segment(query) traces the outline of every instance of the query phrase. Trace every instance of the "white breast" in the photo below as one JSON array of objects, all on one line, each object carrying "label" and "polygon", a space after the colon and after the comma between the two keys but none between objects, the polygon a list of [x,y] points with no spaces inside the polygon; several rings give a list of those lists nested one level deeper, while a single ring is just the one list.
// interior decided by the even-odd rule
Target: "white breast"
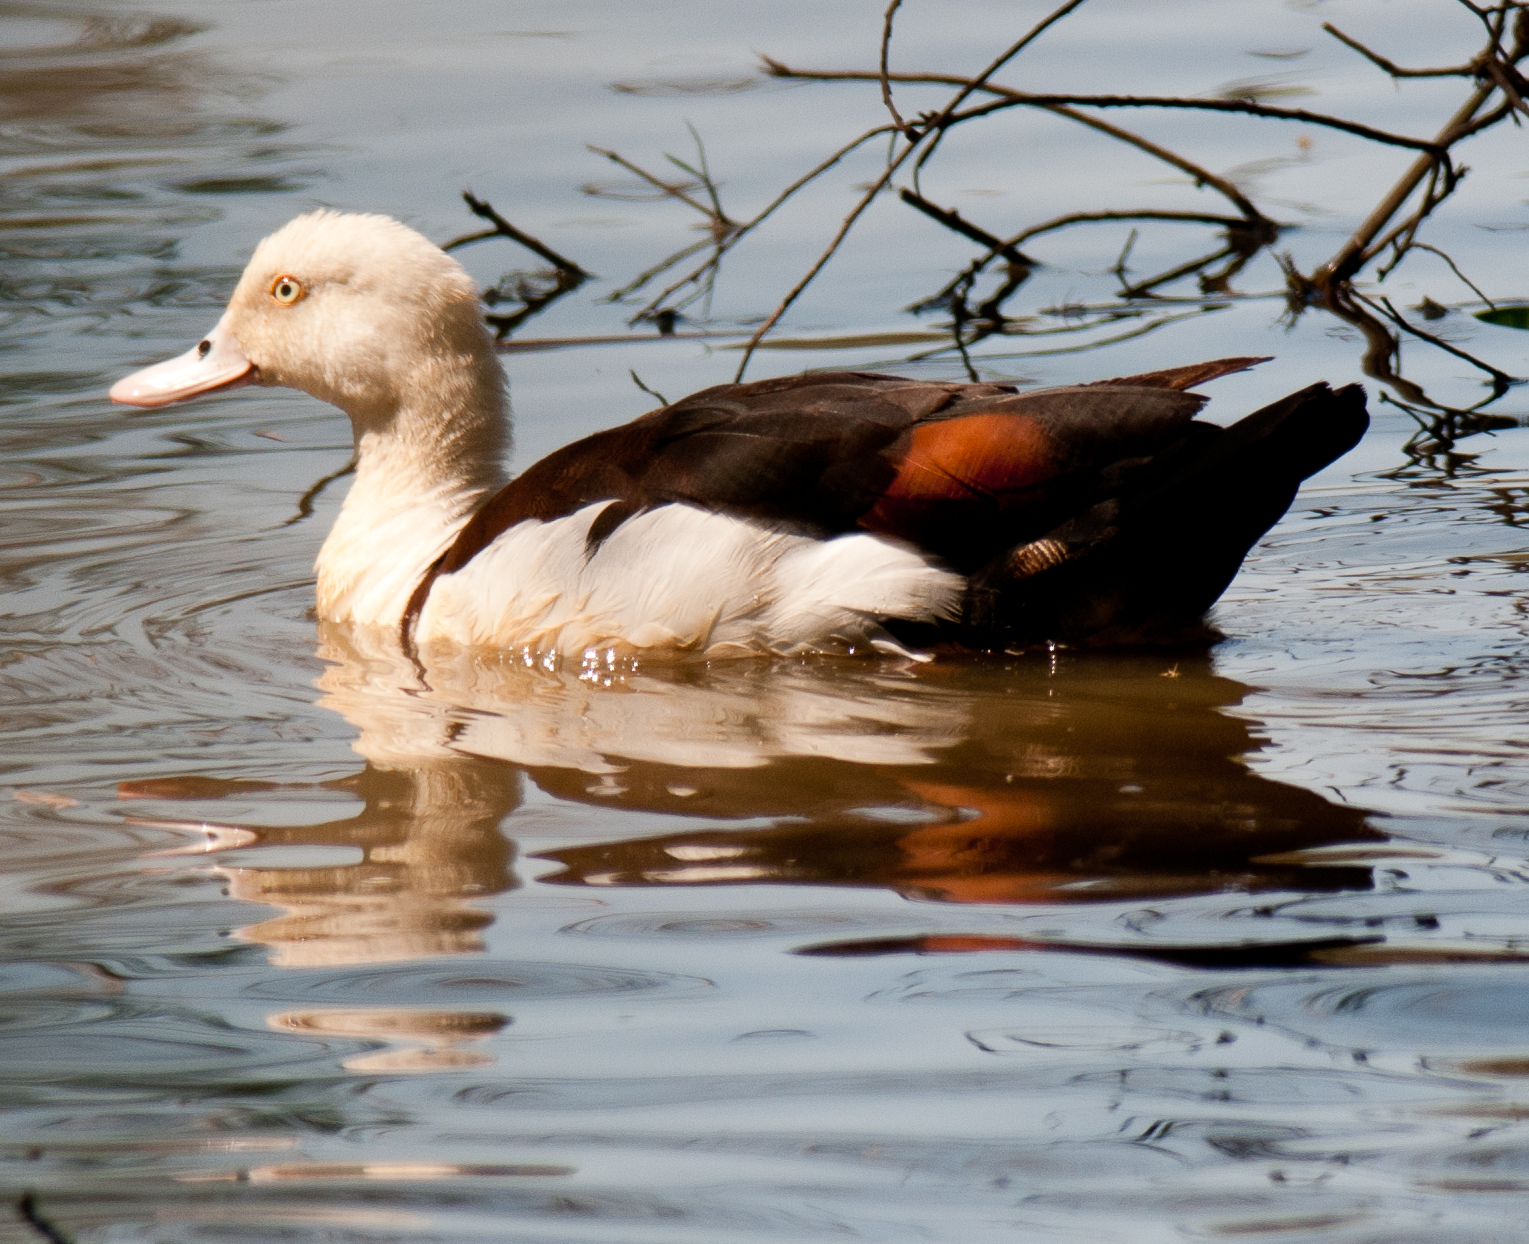
[{"label": "white breast", "polygon": [[878,624],[886,618],[932,621],[954,615],[964,586],[962,577],[932,564],[913,549],[864,533],[823,540],[775,531],[749,521],[672,503],[624,521],[592,554],[587,545],[589,526],[610,502],[600,502],[548,523],[529,519],[505,531],[458,572],[438,578],[419,619],[415,638],[578,657],[608,649],[672,649],[711,655],[842,651],[861,645],[897,648]]}]

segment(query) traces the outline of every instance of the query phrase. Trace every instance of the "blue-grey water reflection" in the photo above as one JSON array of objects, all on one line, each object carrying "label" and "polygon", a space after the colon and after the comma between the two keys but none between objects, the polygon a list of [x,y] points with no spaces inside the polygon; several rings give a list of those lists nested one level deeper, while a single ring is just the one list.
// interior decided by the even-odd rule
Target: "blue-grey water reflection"
[{"label": "blue-grey water reflection", "polygon": [[[0,802],[0,1191],[1,1239],[102,1241],[359,1240],[1163,1240],[1231,1236],[1352,1242],[1516,1239],[1524,1229],[1529,877],[1521,524],[1529,495],[1529,434],[1512,422],[1433,461],[1407,461],[1408,419],[1382,405],[1366,445],[1312,482],[1227,594],[1212,651],[548,670],[495,654],[434,654],[423,671],[392,649],[312,619],[311,559],[343,493],[349,434],[341,417],[298,394],[258,390],[143,415],[106,404],[109,379],[197,339],[260,235],[315,203],[394,213],[443,240],[473,227],[456,196],[469,187],[601,276],[535,321],[535,337],[621,336],[628,310],[601,300],[694,234],[684,209],[639,199],[586,141],[656,164],[701,132],[728,201],[756,205],[881,107],[873,89],[788,87],[753,74],[756,50],[802,64],[872,64],[883,5],[540,4],[26,3],[0,8],[0,694],[7,801]],[[1041,81],[1211,93],[1252,77],[1420,133],[1450,106],[1449,84],[1393,85],[1320,34],[1328,17],[1378,36],[1397,59],[1446,60],[1475,38],[1427,0],[1311,5],[1091,1],[1026,71]],[[1273,364],[1217,383],[1213,409],[1230,415],[1317,378],[1359,380],[1359,344],[1333,319],[1283,324],[1278,297],[1224,305],[1093,352],[991,351],[986,372],[1046,384],[1231,354],[1273,353]],[[764,353],[754,374],[842,364],[958,374],[952,359],[905,364],[883,335],[929,326],[897,310],[938,287],[967,251],[890,198],[783,329],[799,337],[860,336],[868,346]],[[737,353],[694,338],[510,354],[519,462],[647,408],[628,371],[672,397],[731,376]],[[1048,117],[1014,118],[1009,156],[953,142],[940,191],[975,220],[1024,222],[1076,208],[1079,191],[1150,205],[1194,190],[1103,154]],[[1386,158],[1327,135],[1196,122],[1177,133],[1300,225],[1283,239],[1305,264],[1343,238]],[[1469,151],[1474,173],[1433,237],[1499,299],[1529,293],[1521,146],[1507,131]],[[831,231],[875,158],[788,212],[726,271],[710,311],[720,329],[762,315]],[[941,0],[905,6],[898,49],[908,66],[969,67],[1042,8]],[[1094,297],[1125,231],[1106,244],[1070,234],[1043,248],[1036,305]],[[1439,330],[1524,372],[1524,336],[1454,315]],[[1465,297],[1447,269],[1418,260],[1386,285],[1397,304]],[[1413,352],[1414,375],[1462,402],[1480,386],[1450,355]],[[486,283],[523,261],[489,244],[462,253]],[[1142,234],[1140,264],[1182,260],[1173,235]],[[1281,276],[1267,254],[1238,279],[1277,295]]]}]

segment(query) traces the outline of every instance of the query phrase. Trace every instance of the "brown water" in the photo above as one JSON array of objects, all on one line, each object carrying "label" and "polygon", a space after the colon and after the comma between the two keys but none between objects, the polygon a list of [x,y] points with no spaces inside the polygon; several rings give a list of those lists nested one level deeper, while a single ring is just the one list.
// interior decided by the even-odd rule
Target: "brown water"
[{"label": "brown water", "polygon": [[[1522,1240],[1529,1221],[1529,739],[1521,524],[1529,510],[1529,431],[1510,425],[1428,460],[1403,453],[1412,421],[1381,404],[1366,445],[1310,484],[1216,611],[1227,638],[1208,653],[1035,653],[999,659],[546,671],[488,657],[414,673],[312,619],[311,561],[345,485],[299,500],[349,456],[343,418],[297,393],[255,391],[148,414],[109,406],[107,382],[206,331],[255,239],[314,203],[392,212],[442,240],[472,228],[454,196],[467,186],[601,276],[527,330],[541,337],[622,333],[623,311],[599,300],[690,234],[684,208],[580,194],[614,172],[584,141],[655,163],[700,129],[727,196],[747,209],[878,109],[873,89],[744,87],[756,49],[809,64],[870,63],[881,4],[377,4],[17,3],[0,8],[0,549],[4,768],[0,839],[0,1181],[74,1241],[811,1241]],[[1431,0],[1305,5],[1100,1],[1059,32],[1028,78],[1200,92],[1253,76],[1311,87],[1320,105],[1426,132],[1459,88],[1391,83],[1323,43],[1324,18],[1376,35],[1398,59],[1447,59],[1472,38]],[[1288,329],[1278,297],[1228,304],[1082,354],[1011,340],[977,360],[985,373],[1051,384],[1235,353],[1274,353],[1276,362],[1214,386],[1225,416],[1310,381],[1359,379],[1354,335],[1314,314]],[[628,370],[671,397],[730,376],[737,353],[674,340],[510,355],[520,462],[647,407]],[[1305,264],[1333,250],[1395,158],[1324,135],[1214,121],[1157,123],[1303,224],[1285,240]],[[1011,156],[956,143],[938,189],[972,217],[1018,224],[1100,199],[1191,196],[1051,120],[1014,118]],[[966,248],[890,199],[782,331],[815,337],[921,328],[896,309],[939,286]],[[1432,235],[1496,298],[1529,294],[1522,135],[1504,129],[1468,153],[1475,171]],[[765,312],[830,230],[874,159],[787,214],[725,273],[712,310],[719,328]],[[968,67],[1040,8],[941,0],[903,14],[908,64]],[[1122,239],[1059,235],[1042,253],[1033,306],[1096,297]],[[762,354],[754,375],[831,364],[959,372],[879,346]],[[1442,328],[1512,372],[1529,372],[1529,337],[1453,315]],[[1397,304],[1471,296],[1422,256],[1387,283]],[[1413,373],[1453,401],[1480,394],[1469,367],[1409,346]],[[485,282],[521,260],[489,245],[462,252]],[[1183,258],[1172,232],[1142,236],[1134,263]],[[1279,272],[1265,256],[1240,281],[1277,295]],[[46,1238],[5,1209],[0,1241]],[[1525,417],[1521,390],[1495,408]]]}]

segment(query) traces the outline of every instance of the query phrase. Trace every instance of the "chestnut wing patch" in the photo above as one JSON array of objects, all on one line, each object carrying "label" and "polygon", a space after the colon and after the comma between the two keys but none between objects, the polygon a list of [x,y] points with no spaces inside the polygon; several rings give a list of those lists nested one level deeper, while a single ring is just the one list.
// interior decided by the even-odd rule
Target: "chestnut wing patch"
[{"label": "chestnut wing patch", "polygon": [[1119,488],[1130,473],[1182,437],[1206,399],[1166,387],[1080,386],[957,403],[934,419],[916,424],[886,452],[896,463],[896,474],[860,521],[863,528],[910,541],[964,570],[981,565],[998,551],[1028,541]]},{"label": "chestnut wing patch", "polygon": [[1032,416],[994,412],[973,414],[915,426],[902,438],[894,475],[859,522],[863,528],[922,544],[932,540],[942,544],[960,533],[945,528],[966,528],[980,522],[1001,519],[1005,512],[1035,499],[1038,488],[1060,474],[1056,448],[1041,422]]}]

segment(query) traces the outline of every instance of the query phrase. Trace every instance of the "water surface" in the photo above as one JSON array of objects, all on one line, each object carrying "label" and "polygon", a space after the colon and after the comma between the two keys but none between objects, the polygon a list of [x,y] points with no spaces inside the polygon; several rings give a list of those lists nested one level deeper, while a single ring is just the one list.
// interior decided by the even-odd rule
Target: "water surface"
[{"label": "water surface", "polygon": [[[1215,612],[1225,639],[1208,651],[552,669],[484,653],[415,670],[312,615],[312,559],[344,492],[345,421],[301,394],[253,390],[154,413],[110,407],[103,390],[122,371],[183,349],[211,324],[255,240],[314,204],[391,212],[443,241],[474,227],[455,196],[468,187],[600,276],[526,329],[533,338],[623,334],[628,312],[601,299],[693,235],[685,208],[580,191],[625,185],[587,141],[650,163],[690,151],[689,120],[740,215],[879,110],[874,89],[759,82],[755,51],[806,64],[871,64],[881,5],[197,3],[11,3],[0,28],[0,547],[4,786],[0,834],[0,1180],[76,1241],[388,1240],[715,1241],[828,1239],[1485,1241],[1521,1238],[1529,1179],[1529,771],[1523,573],[1529,454],[1522,389],[1502,400],[1503,427],[1428,458],[1406,455],[1411,419],[1380,403],[1366,444],[1309,484]],[[1323,19],[1369,33],[1399,59],[1468,54],[1474,35],[1439,3],[1099,3],[1059,30],[1027,80],[1204,93],[1278,73],[1330,108],[1424,133],[1454,104],[1451,84],[1393,85],[1320,34]],[[1274,362],[1213,387],[1221,418],[1309,382],[1362,380],[1353,332],[1314,313],[1288,325],[1267,255],[1239,280],[1268,293],[1079,354],[1005,341],[976,361],[986,375],[1045,385],[1231,354],[1270,353]],[[1078,207],[1078,197],[1184,204],[1195,192],[1046,118],[1015,118],[998,145],[956,144],[932,189],[996,229]],[[651,405],[628,371],[671,398],[732,375],[726,340],[676,340],[509,353],[520,463]],[[1298,228],[1282,240],[1306,266],[1335,248],[1398,157],[1295,128],[1156,121],[1158,132],[1247,179]],[[928,328],[902,311],[965,262],[965,246],[889,199],[781,330],[796,339]],[[1522,138],[1505,129],[1467,153],[1475,170],[1431,236],[1498,299],[1529,293]],[[788,212],[726,271],[710,311],[717,331],[764,314],[831,231],[875,157]],[[900,53],[910,66],[970,67],[1041,9],[946,0],[906,9]],[[1047,243],[1030,306],[1090,299],[1104,289],[1124,234]],[[959,364],[876,345],[762,353],[752,375],[845,364],[957,377]],[[1529,338],[1452,313],[1442,329],[1511,372],[1529,371]],[[1386,283],[1397,305],[1471,298],[1441,264],[1419,257]],[[1454,401],[1475,400],[1480,379],[1455,358],[1408,346],[1411,373]],[[484,283],[528,261],[494,242],[462,252]],[[1183,243],[1144,233],[1134,262],[1171,264]],[[0,1240],[45,1238],[15,1215]]]}]

